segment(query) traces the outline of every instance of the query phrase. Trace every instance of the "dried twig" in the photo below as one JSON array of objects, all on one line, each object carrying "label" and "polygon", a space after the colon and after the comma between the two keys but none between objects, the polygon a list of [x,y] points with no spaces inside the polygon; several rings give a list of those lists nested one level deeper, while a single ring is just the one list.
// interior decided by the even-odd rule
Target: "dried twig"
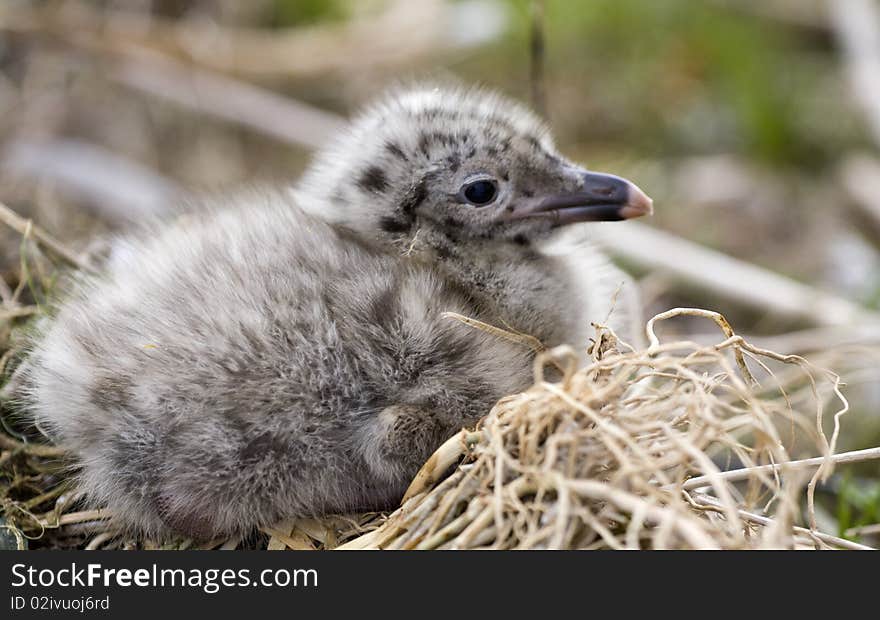
[{"label": "dried twig", "polygon": [[627,222],[625,226],[594,225],[593,229],[596,240],[613,254],[645,268],[660,270],[736,302],[759,308],[770,313],[805,320],[817,325],[850,325],[856,323],[880,323],[880,316],[850,301],[675,236],[634,222]]},{"label": "dried twig", "polygon": [[[854,550],[875,550],[872,547],[816,531],[797,526],[791,528],[796,532],[810,536],[839,548]],[[737,511],[740,516],[746,520],[766,526],[773,524],[773,519],[765,516],[756,514],[741,509]],[[696,498],[702,502],[711,506],[719,506],[720,504],[715,498],[702,494],[697,494]]]},{"label": "dried twig", "polygon": [[[726,471],[716,474],[720,479],[731,481],[747,479],[759,473],[779,472],[784,473],[790,470],[819,467],[826,462],[826,457],[822,456],[776,464],[765,465]],[[880,459],[880,447],[872,448],[835,454],[829,457],[834,464],[858,462],[876,459]],[[709,481],[709,476],[699,476],[686,481],[681,487],[686,490],[695,489],[706,485]]]},{"label": "dried twig", "polygon": [[[654,326],[656,322],[679,316],[696,316],[711,319],[717,324],[728,339],[734,338],[734,333],[729,323],[720,313],[696,308],[675,308],[656,315],[649,320],[646,326],[646,332],[649,342],[649,350],[655,350],[660,348],[660,342],[654,331]],[[734,346],[734,353],[736,361],[745,379],[751,384],[757,383],[745,362],[741,348]]]},{"label": "dried twig", "polygon": [[107,520],[112,516],[109,510],[103,509],[96,509],[84,511],[68,513],[60,515],[55,519],[46,518],[40,520],[40,526],[47,528],[54,528],[74,524],[87,523]]},{"label": "dried twig", "polygon": [[546,348],[538,339],[531,335],[500,328],[472,318],[453,312],[444,312],[440,315],[444,318],[451,318],[460,322],[470,327],[481,330],[503,339],[520,344],[531,349],[537,353],[543,352]]},{"label": "dried twig", "polygon": [[61,448],[43,444],[35,444],[19,442],[4,433],[0,432],[0,447],[10,450],[19,451],[39,457],[54,458],[63,456],[66,452]]},{"label": "dried twig", "polygon": [[0,202],[0,221],[24,236],[30,235],[45,248],[71,265],[84,271],[93,271],[92,267],[83,261],[78,256],[39,227],[28,220],[20,216],[4,204]]}]

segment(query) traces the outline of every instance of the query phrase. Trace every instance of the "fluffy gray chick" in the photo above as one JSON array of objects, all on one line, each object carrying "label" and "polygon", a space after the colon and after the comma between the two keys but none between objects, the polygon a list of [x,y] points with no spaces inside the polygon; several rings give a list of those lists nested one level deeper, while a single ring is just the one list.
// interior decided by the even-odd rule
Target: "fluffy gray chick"
[{"label": "fluffy gray chick", "polygon": [[[288,517],[393,507],[422,463],[442,441],[485,414],[497,399],[531,385],[532,351],[442,316],[447,310],[536,337],[547,346],[569,343],[584,348],[590,321],[606,322],[616,290],[627,280],[584,241],[553,247],[558,230],[577,222],[624,219],[650,213],[651,201],[629,181],[583,170],[559,155],[541,122],[523,108],[486,92],[424,88],[394,94],[365,111],[315,162],[296,188],[275,194],[253,194],[191,214],[149,236],[124,241],[101,276],[81,279],[35,340],[26,366],[23,398],[38,424],[75,457],[80,487],[95,505],[109,506],[120,526],[138,534],[163,537],[175,532],[202,539],[222,534],[241,534]],[[610,323],[626,335],[634,309],[624,290]]]}]

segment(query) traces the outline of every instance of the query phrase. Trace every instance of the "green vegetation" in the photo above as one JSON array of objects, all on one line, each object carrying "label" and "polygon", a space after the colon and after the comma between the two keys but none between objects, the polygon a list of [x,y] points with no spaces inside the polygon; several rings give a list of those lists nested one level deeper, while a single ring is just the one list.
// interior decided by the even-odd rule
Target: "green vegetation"
[{"label": "green vegetation", "polygon": [[[862,143],[859,125],[848,112],[849,102],[838,95],[844,87],[835,74],[836,63],[829,34],[805,29],[786,28],[712,3],[681,0],[650,2],[639,0],[595,0],[588,2],[562,2],[546,1],[547,77],[551,116],[571,123],[569,136],[574,140],[597,141],[633,149],[646,156],[731,152],[768,164],[816,168],[829,161],[839,149]],[[510,35],[497,45],[494,53],[463,63],[475,79],[502,84],[522,97],[528,97],[527,71],[530,12],[527,0],[509,0],[514,22]],[[571,109],[582,111],[579,118],[567,117]]]},{"label": "green vegetation", "polygon": [[880,523],[880,480],[863,481],[857,484],[853,479],[851,470],[847,470],[843,475],[837,498],[837,508],[835,516],[838,522],[839,536],[859,540],[859,535],[851,535],[848,531],[865,526]]},{"label": "green vegetation", "polygon": [[307,25],[322,21],[337,20],[346,14],[346,7],[334,0],[274,0],[267,9],[268,25],[272,27],[286,27]]}]

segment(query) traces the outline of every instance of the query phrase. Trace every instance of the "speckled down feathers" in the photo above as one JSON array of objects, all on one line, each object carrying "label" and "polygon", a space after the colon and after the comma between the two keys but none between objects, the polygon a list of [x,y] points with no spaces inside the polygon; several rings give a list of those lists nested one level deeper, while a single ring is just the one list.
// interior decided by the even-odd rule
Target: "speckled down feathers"
[{"label": "speckled down feathers", "polygon": [[[628,280],[577,234],[561,246],[549,231],[492,227],[444,202],[443,183],[453,187],[473,160],[511,178],[509,192],[537,192],[554,179],[551,167],[561,162],[543,126],[523,109],[483,92],[428,90],[393,96],[367,111],[337,143],[324,151],[296,189],[245,194],[165,224],[157,233],[120,240],[100,277],[81,277],[35,340],[26,366],[23,399],[37,423],[75,456],[80,486],[94,505],[111,507],[121,528],[161,538],[173,531],[198,538],[247,531],[292,516],[393,507],[421,463],[443,440],[485,414],[498,397],[524,389],[531,383],[532,351],[441,316],[447,310],[536,336],[549,346],[566,342],[584,347],[591,321],[606,321],[616,289]],[[637,309],[627,287],[611,319],[624,332]]]}]

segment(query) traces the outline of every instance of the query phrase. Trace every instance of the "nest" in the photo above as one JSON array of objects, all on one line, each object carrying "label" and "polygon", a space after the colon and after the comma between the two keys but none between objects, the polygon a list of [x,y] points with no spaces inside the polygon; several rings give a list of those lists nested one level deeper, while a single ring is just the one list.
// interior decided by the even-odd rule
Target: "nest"
[{"label": "nest", "polygon": [[[753,346],[734,333],[720,313],[694,309],[674,309],[654,317],[647,325],[649,347],[636,349],[624,343],[607,327],[598,326],[588,365],[578,370],[579,355],[567,346],[537,353],[533,388],[501,400],[475,429],[465,429],[442,445],[416,475],[398,510],[389,513],[292,520],[264,529],[256,539],[212,540],[201,548],[339,549],[620,549],[869,548],[820,530],[816,521],[815,486],[828,477],[837,462],[878,458],[880,448],[835,455],[841,416],[849,409],[837,375],[794,355],[782,355]],[[22,459],[16,469],[35,489],[27,499],[4,498],[5,532],[20,549],[29,538],[38,546],[93,548],[157,548],[155,542],[122,540],[111,528],[107,510],[76,511],[76,495],[57,475],[63,462],[60,449],[1,436],[6,464]],[[658,322],[683,314],[712,319],[724,334],[711,345],[681,341],[662,344],[653,331]],[[468,325],[533,346],[518,335],[466,319]],[[183,549],[194,545],[184,539],[161,547]]]},{"label": "nest", "polygon": [[[620,343],[609,329],[599,327],[589,366],[576,371],[577,355],[567,346],[542,353],[536,360],[534,388],[501,400],[475,430],[464,431],[444,444],[417,474],[400,507],[374,530],[340,546],[349,549],[570,549],[637,548],[642,549],[863,548],[859,545],[818,531],[813,500],[816,484],[831,473],[840,417],[849,409],[836,374],[814,367],[804,359],[755,348],[734,333],[721,315],[704,310],[676,309],[657,316],[648,323],[649,348],[637,350]],[[683,313],[713,319],[724,331],[724,340],[708,347],[691,342],[660,343],[654,333],[654,323]],[[563,370],[562,381],[548,382],[543,374],[550,364]],[[748,364],[763,373],[759,383]],[[796,524],[805,512],[806,528]]]}]

